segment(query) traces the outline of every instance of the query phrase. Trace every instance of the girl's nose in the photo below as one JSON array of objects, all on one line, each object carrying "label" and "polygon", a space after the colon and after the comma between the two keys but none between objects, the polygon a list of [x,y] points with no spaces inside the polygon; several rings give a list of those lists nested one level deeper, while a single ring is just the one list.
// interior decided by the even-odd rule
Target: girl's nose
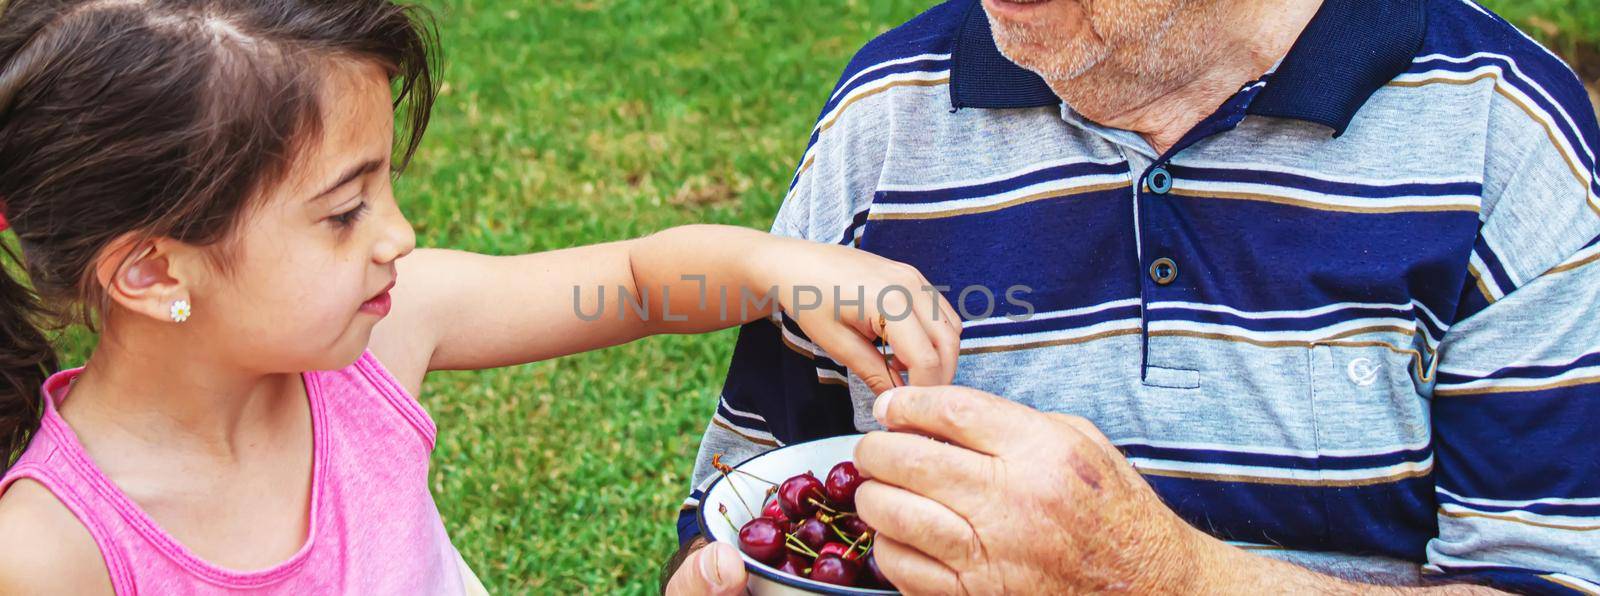
[{"label": "girl's nose", "polygon": [[407,255],[415,248],[416,240],[414,229],[407,219],[396,209],[386,223],[382,236],[374,248],[374,260],[380,264],[387,264]]}]

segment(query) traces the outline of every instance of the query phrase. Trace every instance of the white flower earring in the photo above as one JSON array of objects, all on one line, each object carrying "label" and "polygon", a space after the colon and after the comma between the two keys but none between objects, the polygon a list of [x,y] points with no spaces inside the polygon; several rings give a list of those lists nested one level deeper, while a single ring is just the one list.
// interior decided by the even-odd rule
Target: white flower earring
[{"label": "white flower earring", "polygon": [[186,300],[181,299],[176,301],[171,305],[170,312],[170,317],[174,323],[182,323],[189,319],[191,315],[191,304]]}]

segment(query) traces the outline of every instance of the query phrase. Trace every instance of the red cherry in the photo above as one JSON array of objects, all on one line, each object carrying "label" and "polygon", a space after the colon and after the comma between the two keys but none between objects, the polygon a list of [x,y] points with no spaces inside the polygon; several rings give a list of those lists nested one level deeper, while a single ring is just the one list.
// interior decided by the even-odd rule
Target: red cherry
[{"label": "red cherry", "polygon": [[790,519],[800,519],[810,517],[819,509],[813,500],[822,500],[826,498],[822,483],[809,473],[788,478],[781,484],[777,493],[780,506]]},{"label": "red cherry", "polygon": [[781,560],[786,551],[784,546],[785,534],[777,521],[764,517],[759,517],[748,522],[739,531],[740,550],[763,563],[774,564]]},{"label": "red cherry", "polygon": [[857,516],[852,516],[839,519],[835,523],[837,528],[853,541],[863,533],[872,531],[871,527]]},{"label": "red cherry", "polygon": [[825,488],[827,496],[834,502],[848,508],[853,508],[855,493],[864,480],[852,462],[846,461],[838,464],[832,468],[826,477]]},{"label": "red cherry", "polygon": [[796,525],[793,535],[806,545],[809,549],[815,550],[821,548],[827,543],[830,533],[826,524],[815,518],[809,518]]},{"label": "red cherry", "polygon": [[783,511],[778,501],[775,499],[767,503],[762,512],[762,516],[782,522],[788,522],[789,518]]},{"label": "red cherry", "polygon": [[806,571],[809,565],[809,561],[803,557],[793,553],[789,553],[785,558],[783,563],[778,568],[779,571],[799,577],[806,577]]},{"label": "red cherry", "polygon": [[821,554],[813,564],[810,579],[821,582],[843,586],[854,586],[860,570],[858,564],[834,554]]},{"label": "red cherry", "polygon": [[818,550],[819,556],[831,554],[845,558],[851,558],[846,556],[849,549],[848,545],[838,542],[829,542],[824,545]]}]

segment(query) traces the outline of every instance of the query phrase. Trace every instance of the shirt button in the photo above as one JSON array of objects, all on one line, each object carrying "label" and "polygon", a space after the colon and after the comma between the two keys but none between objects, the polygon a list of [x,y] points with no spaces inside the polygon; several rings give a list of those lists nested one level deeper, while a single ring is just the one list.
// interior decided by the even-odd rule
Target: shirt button
[{"label": "shirt button", "polygon": [[1169,258],[1161,258],[1154,261],[1150,267],[1149,272],[1150,278],[1158,284],[1163,286],[1171,284],[1177,277],[1177,267],[1174,261]]},{"label": "shirt button", "polygon": [[1151,192],[1163,195],[1169,192],[1172,188],[1173,178],[1171,174],[1163,167],[1155,167],[1148,175],[1146,179],[1146,185]]}]

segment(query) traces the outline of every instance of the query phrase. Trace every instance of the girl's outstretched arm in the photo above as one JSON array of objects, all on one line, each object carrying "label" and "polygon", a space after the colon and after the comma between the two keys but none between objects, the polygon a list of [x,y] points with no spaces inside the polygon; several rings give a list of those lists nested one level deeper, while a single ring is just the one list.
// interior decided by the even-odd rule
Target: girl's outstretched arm
[{"label": "girl's outstretched arm", "polygon": [[374,330],[372,349],[413,392],[427,370],[486,368],[531,362],[620,344],[653,334],[709,332],[762,318],[781,308],[827,354],[849,367],[880,393],[893,385],[874,340],[882,335],[893,349],[897,366],[908,370],[913,384],[947,384],[953,379],[959,347],[960,322],[948,302],[912,267],[855,249],[779,237],[740,227],[700,225],[675,228],[639,239],[520,256],[494,257],[457,251],[420,250],[399,261],[391,315]]}]

